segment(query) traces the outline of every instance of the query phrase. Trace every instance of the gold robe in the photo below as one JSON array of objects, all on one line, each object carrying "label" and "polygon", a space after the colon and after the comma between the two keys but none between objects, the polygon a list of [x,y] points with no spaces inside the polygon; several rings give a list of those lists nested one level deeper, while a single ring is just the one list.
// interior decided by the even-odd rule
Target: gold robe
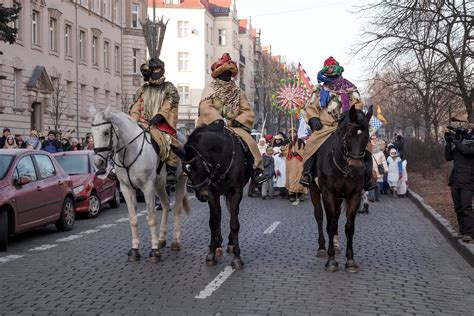
[{"label": "gold robe", "polygon": [[[303,164],[302,157],[304,150],[304,144],[302,140],[298,140],[295,145],[289,144],[285,150],[286,160],[286,187],[290,193],[307,193],[307,189],[299,183],[300,178],[303,171]],[[292,155],[297,152],[296,156]]]}]

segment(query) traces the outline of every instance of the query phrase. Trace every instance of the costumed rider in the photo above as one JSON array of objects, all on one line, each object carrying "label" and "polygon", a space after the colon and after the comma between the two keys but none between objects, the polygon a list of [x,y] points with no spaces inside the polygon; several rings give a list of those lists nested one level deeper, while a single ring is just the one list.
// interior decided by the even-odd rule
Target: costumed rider
[{"label": "costumed rider", "polygon": [[148,60],[146,64],[142,64],[140,68],[142,74],[144,78],[145,82],[137,91],[134,97],[134,102],[130,110],[130,116],[145,128],[149,128],[150,133],[159,148],[158,152],[160,160],[166,162],[167,174],[167,184],[172,185],[176,183],[177,156],[170,150],[170,144],[179,147],[180,145],[176,137],[176,129],[178,114],[179,95],[177,89],[171,82],[165,81],[165,65],[163,61],[156,57]]},{"label": "costumed rider", "polygon": [[222,57],[211,66],[211,75],[214,80],[204,89],[199,106],[199,117],[196,126],[215,124],[224,124],[244,141],[248,147],[253,158],[253,181],[258,184],[265,182],[266,178],[263,174],[263,164],[262,157],[258,148],[257,144],[250,133],[253,126],[254,114],[253,108],[249,103],[244,92],[237,86],[232,78],[237,76],[238,70],[236,62],[232,60],[228,53],[224,53]]},{"label": "costumed rider", "polygon": [[[353,105],[357,110],[362,110],[364,105],[360,98],[357,87],[348,80],[342,77],[344,69],[333,57],[329,57],[324,63],[324,67],[319,71],[317,79],[319,84],[314,89],[311,96],[311,102],[305,110],[308,123],[313,132],[308,139],[303,154],[304,171],[299,183],[305,186],[309,187],[315,177],[313,172],[316,161],[316,153],[319,148],[331,135],[335,133],[342,114],[350,110]],[[366,153],[363,159],[365,168],[364,190],[369,191],[377,187],[377,184],[372,181],[372,158],[370,153],[366,149]]]}]

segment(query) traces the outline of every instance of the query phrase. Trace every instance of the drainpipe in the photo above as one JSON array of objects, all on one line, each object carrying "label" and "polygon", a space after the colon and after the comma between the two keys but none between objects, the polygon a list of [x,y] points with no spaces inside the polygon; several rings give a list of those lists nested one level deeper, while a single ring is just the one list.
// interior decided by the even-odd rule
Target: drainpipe
[{"label": "drainpipe", "polygon": [[76,68],[76,133],[78,141],[80,141],[79,122],[79,53],[80,55],[79,49],[80,51],[79,44],[79,37],[78,16],[78,6],[77,1],[79,0],[75,0],[75,20],[76,36],[75,40],[76,52],[75,64]]}]

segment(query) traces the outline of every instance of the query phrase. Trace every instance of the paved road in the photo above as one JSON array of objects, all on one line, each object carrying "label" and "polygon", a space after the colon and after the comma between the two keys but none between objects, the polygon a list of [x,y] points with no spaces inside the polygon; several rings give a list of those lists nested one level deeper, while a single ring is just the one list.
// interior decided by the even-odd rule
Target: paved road
[{"label": "paved road", "polygon": [[[126,253],[130,245],[130,234],[125,207],[105,210],[98,219],[78,220],[73,231],[64,233],[57,232],[51,227],[15,238],[7,253],[0,253],[0,314],[100,314],[227,315],[241,314],[300,315],[407,315],[411,314],[474,315],[474,271],[445,241],[408,199],[383,198],[381,203],[372,206],[371,214],[358,216],[356,221],[355,254],[361,269],[357,275],[341,271],[333,273],[323,271],[325,260],[316,258],[316,226],[309,200],[293,207],[286,199],[264,200],[246,197],[242,204],[241,219],[241,248],[246,263],[244,271],[234,271],[228,267],[232,258],[226,254],[216,266],[206,266],[204,262],[209,236],[207,207],[195,199],[191,200],[194,211],[191,217],[183,219],[183,243],[181,252],[172,252],[168,247],[163,251],[161,263],[152,264],[145,260],[135,263],[126,263]],[[142,255],[147,256],[149,251],[149,236],[144,215],[139,222],[143,248]],[[223,236],[228,235],[228,215],[224,214]],[[342,267],[346,259],[339,254],[339,262]],[[341,235],[341,245],[346,243]]]}]

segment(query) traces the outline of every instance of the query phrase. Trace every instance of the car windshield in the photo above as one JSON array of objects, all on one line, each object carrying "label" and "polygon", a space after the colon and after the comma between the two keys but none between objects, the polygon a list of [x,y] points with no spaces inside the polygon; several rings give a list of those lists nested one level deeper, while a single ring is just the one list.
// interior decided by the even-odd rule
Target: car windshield
[{"label": "car windshield", "polygon": [[3,179],[8,171],[8,170],[13,159],[13,156],[9,155],[0,155],[0,179]]},{"label": "car windshield", "polygon": [[78,174],[84,174],[89,173],[89,168],[88,155],[66,155],[62,156],[57,156],[55,157],[57,160],[61,165],[66,172],[71,175]]}]

